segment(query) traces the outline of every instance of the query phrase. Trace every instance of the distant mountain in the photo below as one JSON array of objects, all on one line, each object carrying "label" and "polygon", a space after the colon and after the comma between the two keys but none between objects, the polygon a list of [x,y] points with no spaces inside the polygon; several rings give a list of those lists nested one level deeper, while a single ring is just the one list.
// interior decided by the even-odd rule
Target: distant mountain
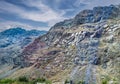
[{"label": "distant mountain", "polygon": [[[4,37],[9,37],[22,36],[28,37],[33,36],[37,36],[45,34],[47,31],[33,30],[26,30],[18,27],[16,28],[11,28],[4,31],[0,32],[0,36]],[[1,38],[2,37],[0,37],[0,38]]]},{"label": "distant mountain", "polygon": [[[30,38],[29,39],[31,38],[31,42],[30,40],[31,43],[33,37],[34,38],[41,35],[42,35],[46,33],[46,31],[32,30],[28,30],[30,31],[20,28],[13,28],[0,32],[0,48],[3,48],[8,46],[12,44],[20,44],[23,42],[20,42],[24,40],[25,41],[24,39]],[[27,43],[25,44],[29,44],[29,42]]]},{"label": "distant mountain", "polygon": [[6,36],[10,36],[10,37],[18,35],[22,34],[21,35],[26,33],[26,30],[21,28],[10,28],[10,29],[0,32],[0,35]]},{"label": "distant mountain", "polygon": [[[43,35],[47,33],[47,31],[31,30],[27,30],[17,27],[19,28],[11,28],[7,30],[0,32],[0,67],[2,67],[2,66],[7,68],[7,67],[9,68],[5,70],[7,71],[8,70],[10,69],[9,66],[13,66],[15,64],[14,61],[15,63],[14,59],[17,58],[24,48],[26,46],[32,42],[36,38],[39,36]],[[1,74],[4,72],[0,73]],[[0,78],[2,77],[1,75]]]}]

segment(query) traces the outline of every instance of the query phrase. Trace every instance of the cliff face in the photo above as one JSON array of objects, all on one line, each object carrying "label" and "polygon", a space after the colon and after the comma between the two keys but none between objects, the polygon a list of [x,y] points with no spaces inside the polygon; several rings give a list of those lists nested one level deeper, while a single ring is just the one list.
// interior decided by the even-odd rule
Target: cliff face
[{"label": "cliff face", "polygon": [[[120,13],[120,9],[119,6],[115,6],[111,5],[111,6],[100,7],[96,7],[91,10],[85,10],[76,15],[73,19],[67,20],[64,21],[56,24],[52,27],[48,33],[34,40],[35,41],[23,49],[23,53],[19,56],[20,61],[15,65],[21,65],[19,66],[23,67],[16,72],[9,76],[15,78],[25,74],[31,78],[34,77],[44,77],[48,78],[53,81],[51,82],[62,84],[66,79],[71,80],[68,82],[76,83],[81,82],[87,84],[100,84],[105,82],[118,84],[120,81],[119,82],[120,73],[119,75],[120,69],[120,62],[119,64],[120,56],[120,51],[119,53],[120,45],[120,39],[119,41],[120,33],[120,21],[119,17]],[[22,73],[20,72],[23,71]]]}]

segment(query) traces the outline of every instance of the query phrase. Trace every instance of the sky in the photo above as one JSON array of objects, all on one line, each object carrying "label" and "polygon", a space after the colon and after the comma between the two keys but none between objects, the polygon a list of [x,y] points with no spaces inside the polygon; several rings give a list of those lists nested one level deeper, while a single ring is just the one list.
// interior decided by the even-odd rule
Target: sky
[{"label": "sky", "polygon": [[116,5],[120,4],[120,0],[0,0],[0,31],[4,31],[3,30],[15,27],[21,27],[29,30],[30,29],[45,30],[49,30],[51,26],[52,26],[56,23],[62,21],[66,19],[72,18],[78,13],[82,10],[87,9],[91,9],[96,6],[107,6],[112,4]]}]

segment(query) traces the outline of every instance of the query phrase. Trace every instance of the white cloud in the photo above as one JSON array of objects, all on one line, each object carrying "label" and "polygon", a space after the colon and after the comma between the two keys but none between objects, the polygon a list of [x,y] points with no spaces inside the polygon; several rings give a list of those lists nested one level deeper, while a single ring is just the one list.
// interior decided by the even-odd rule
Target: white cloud
[{"label": "white cloud", "polygon": [[73,5],[77,7],[78,7],[82,4],[86,4],[86,5],[91,3],[87,1],[89,0],[76,0],[74,4]]},{"label": "white cloud", "polygon": [[62,20],[67,19],[64,17],[63,16],[66,12],[62,10],[56,11],[52,10],[51,8],[44,4],[39,0],[23,0],[22,3],[30,7],[34,7],[40,10],[36,11],[32,11],[28,10],[27,11],[24,9],[18,6],[11,4],[7,2],[2,1],[2,3],[0,3],[0,10],[4,10],[1,12],[5,11],[3,12],[9,12],[15,14],[16,14],[21,18],[30,20],[34,21],[45,22],[49,24],[48,26],[51,26],[57,22],[61,21]]},{"label": "white cloud", "polygon": [[0,4],[0,9],[1,11],[0,12],[4,12],[8,13],[6,12],[13,13],[17,13],[15,14],[22,13],[25,11],[23,9],[12,4],[8,3],[4,1],[1,1]]},{"label": "white cloud", "polygon": [[76,0],[74,4],[74,6],[79,7],[80,7],[80,4],[86,4],[82,9],[81,7],[82,10],[87,9],[92,9],[93,7],[100,6],[108,6],[112,4],[117,5],[120,3],[120,0]]},{"label": "white cloud", "polygon": [[[63,20],[67,18],[63,17],[63,15],[67,12],[63,10],[60,10],[56,11],[44,4],[39,0],[34,1],[36,0],[23,0],[23,4],[24,4],[30,7],[34,7],[40,10],[38,13],[36,13],[32,14],[32,13],[28,15],[24,15],[26,16],[24,17],[28,16],[27,17],[36,21],[38,21],[47,22],[49,27],[50,26],[51,26],[55,24],[55,23]],[[61,1],[59,0],[58,0],[57,3]]]}]

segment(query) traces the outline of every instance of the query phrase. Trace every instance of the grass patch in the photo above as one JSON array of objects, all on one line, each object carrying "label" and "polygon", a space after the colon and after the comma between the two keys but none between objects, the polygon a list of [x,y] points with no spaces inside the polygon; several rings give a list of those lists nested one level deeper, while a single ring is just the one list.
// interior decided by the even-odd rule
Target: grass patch
[{"label": "grass patch", "polygon": [[20,77],[17,79],[2,79],[0,80],[0,84],[35,84],[40,83],[43,84],[41,83],[48,84],[52,84],[51,81],[47,80],[44,78],[40,78],[32,80],[29,80],[27,77],[23,76],[24,77]]}]

